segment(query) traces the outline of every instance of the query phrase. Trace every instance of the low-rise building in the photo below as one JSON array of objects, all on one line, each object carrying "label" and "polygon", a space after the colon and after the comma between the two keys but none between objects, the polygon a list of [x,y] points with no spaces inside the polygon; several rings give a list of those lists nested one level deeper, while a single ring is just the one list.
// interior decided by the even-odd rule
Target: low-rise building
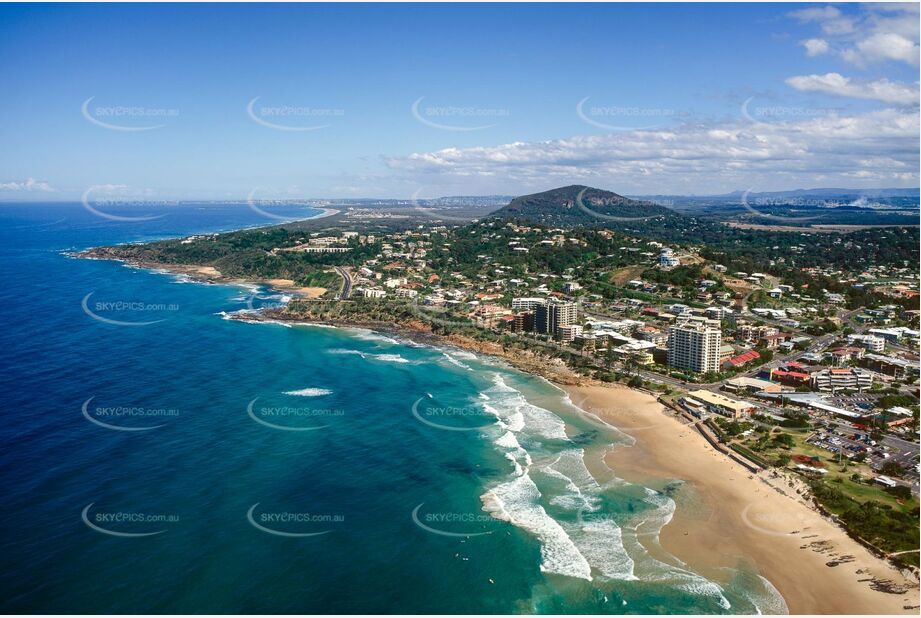
[{"label": "low-rise building", "polygon": [[364,288],[358,291],[362,297],[374,299],[382,299],[386,297],[386,291],[382,289],[378,288]]},{"label": "low-rise building", "polygon": [[751,413],[756,408],[752,403],[734,399],[721,394],[702,389],[699,390],[688,393],[689,397],[704,404],[709,411],[735,419]]},{"label": "low-rise building", "polygon": [[862,367],[900,379],[910,374],[918,374],[918,365],[905,359],[870,353],[866,353],[858,364]]},{"label": "low-rise building", "polygon": [[770,379],[779,383],[791,386],[798,386],[810,384],[811,380],[811,375],[809,372],[787,367],[789,368],[775,368],[770,370]]},{"label": "low-rise building", "polygon": [[738,368],[755,361],[760,358],[760,353],[755,350],[750,350],[728,359],[722,365],[724,369],[731,369]]},{"label": "low-rise building", "polygon": [[871,387],[873,382],[873,377],[870,372],[855,368],[829,368],[813,373],[812,377],[813,389],[821,391],[858,390],[862,391]]},{"label": "low-rise building", "polygon": [[873,335],[851,334],[847,338],[849,344],[861,346],[870,352],[879,353],[884,351],[886,342],[884,338]]},{"label": "low-rise building", "polygon": [[782,386],[778,383],[757,378],[743,377],[734,378],[727,380],[724,386],[725,390],[733,392],[747,392],[751,393],[762,392],[777,393],[782,392]]},{"label": "low-rise building", "polygon": [[573,342],[576,338],[581,336],[583,331],[582,326],[573,324],[568,325],[564,325],[559,328],[559,337],[561,341],[566,343]]}]

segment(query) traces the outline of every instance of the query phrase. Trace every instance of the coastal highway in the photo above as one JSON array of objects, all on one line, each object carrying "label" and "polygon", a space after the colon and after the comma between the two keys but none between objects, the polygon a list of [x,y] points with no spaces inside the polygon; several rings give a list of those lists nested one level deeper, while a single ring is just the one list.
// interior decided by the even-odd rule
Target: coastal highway
[{"label": "coastal highway", "polygon": [[352,280],[350,275],[343,267],[336,266],[335,269],[342,279],[342,285],[340,291],[339,298],[344,300],[349,299],[351,294]]}]

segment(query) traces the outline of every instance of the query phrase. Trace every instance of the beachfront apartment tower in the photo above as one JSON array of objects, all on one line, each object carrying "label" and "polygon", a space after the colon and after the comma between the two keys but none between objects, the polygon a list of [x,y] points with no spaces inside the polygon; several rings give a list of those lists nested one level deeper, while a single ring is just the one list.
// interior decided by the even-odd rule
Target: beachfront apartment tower
[{"label": "beachfront apartment tower", "polygon": [[721,330],[703,322],[688,322],[669,327],[668,348],[668,365],[676,368],[689,370],[700,373],[705,373],[711,371],[719,371],[719,364],[721,340]]},{"label": "beachfront apartment tower", "polygon": [[512,299],[512,310],[517,311],[521,310],[526,311],[532,311],[539,306],[546,304],[547,299],[543,297],[516,297]]},{"label": "beachfront apartment tower", "polygon": [[577,303],[561,302],[551,300],[544,305],[539,305],[535,308],[534,315],[534,323],[535,329],[538,333],[547,334],[556,337],[560,336],[562,327],[575,324],[577,320]]}]

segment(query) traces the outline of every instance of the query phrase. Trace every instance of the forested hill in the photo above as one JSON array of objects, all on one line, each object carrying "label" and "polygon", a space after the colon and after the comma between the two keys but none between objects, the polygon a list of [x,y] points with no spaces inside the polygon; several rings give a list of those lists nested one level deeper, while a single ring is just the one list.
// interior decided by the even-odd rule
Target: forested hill
[{"label": "forested hill", "polygon": [[593,227],[621,227],[625,224],[654,218],[660,220],[680,216],[669,209],[651,202],[633,200],[612,192],[580,185],[572,185],[539,193],[517,197],[506,206],[490,214],[491,218],[508,219],[554,227],[588,226]]}]

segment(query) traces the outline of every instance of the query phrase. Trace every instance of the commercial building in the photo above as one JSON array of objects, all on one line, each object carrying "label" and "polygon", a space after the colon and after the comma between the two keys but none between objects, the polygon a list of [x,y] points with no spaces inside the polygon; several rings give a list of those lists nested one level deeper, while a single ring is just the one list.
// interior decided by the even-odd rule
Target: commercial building
[{"label": "commercial building", "polygon": [[574,341],[574,345],[585,353],[595,353],[597,341],[593,334],[587,334],[583,333],[582,335],[576,337]]},{"label": "commercial building", "polygon": [[746,392],[753,393],[762,392],[777,393],[782,392],[782,385],[774,382],[757,378],[743,377],[730,378],[724,385],[724,389],[733,392]]},{"label": "commercial building", "polygon": [[897,379],[901,379],[907,375],[912,374],[917,375],[919,372],[917,364],[905,359],[870,353],[864,355],[860,362],[861,366],[876,372],[892,376]]},{"label": "commercial building", "polygon": [[724,395],[701,389],[688,393],[688,397],[703,404],[709,411],[735,419],[750,413],[755,409],[754,405],[748,402],[733,399]]},{"label": "commercial building", "polygon": [[873,382],[873,377],[870,372],[854,368],[831,368],[819,371],[812,374],[813,388],[820,391],[857,390],[862,390],[870,388]]},{"label": "commercial building", "polygon": [[766,399],[804,407],[815,411],[840,417],[852,421],[863,419],[865,414],[861,412],[856,412],[835,406],[828,402],[824,395],[817,393],[779,393],[759,392],[758,396]]},{"label": "commercial building", "polygon": [[669,327],[668,352],[668,366],[703,373],[719,370],[719,357],[721,342],[721,331],[704,323],[696,322],[688,322]]},{"label": "commercial building", "polygon": [[886,341],[892,343],[898,343],[903,335],[903,331],[901,329],[893,328],[882,328],[880,329],[869,329],[870,335],[882,338]]}]

